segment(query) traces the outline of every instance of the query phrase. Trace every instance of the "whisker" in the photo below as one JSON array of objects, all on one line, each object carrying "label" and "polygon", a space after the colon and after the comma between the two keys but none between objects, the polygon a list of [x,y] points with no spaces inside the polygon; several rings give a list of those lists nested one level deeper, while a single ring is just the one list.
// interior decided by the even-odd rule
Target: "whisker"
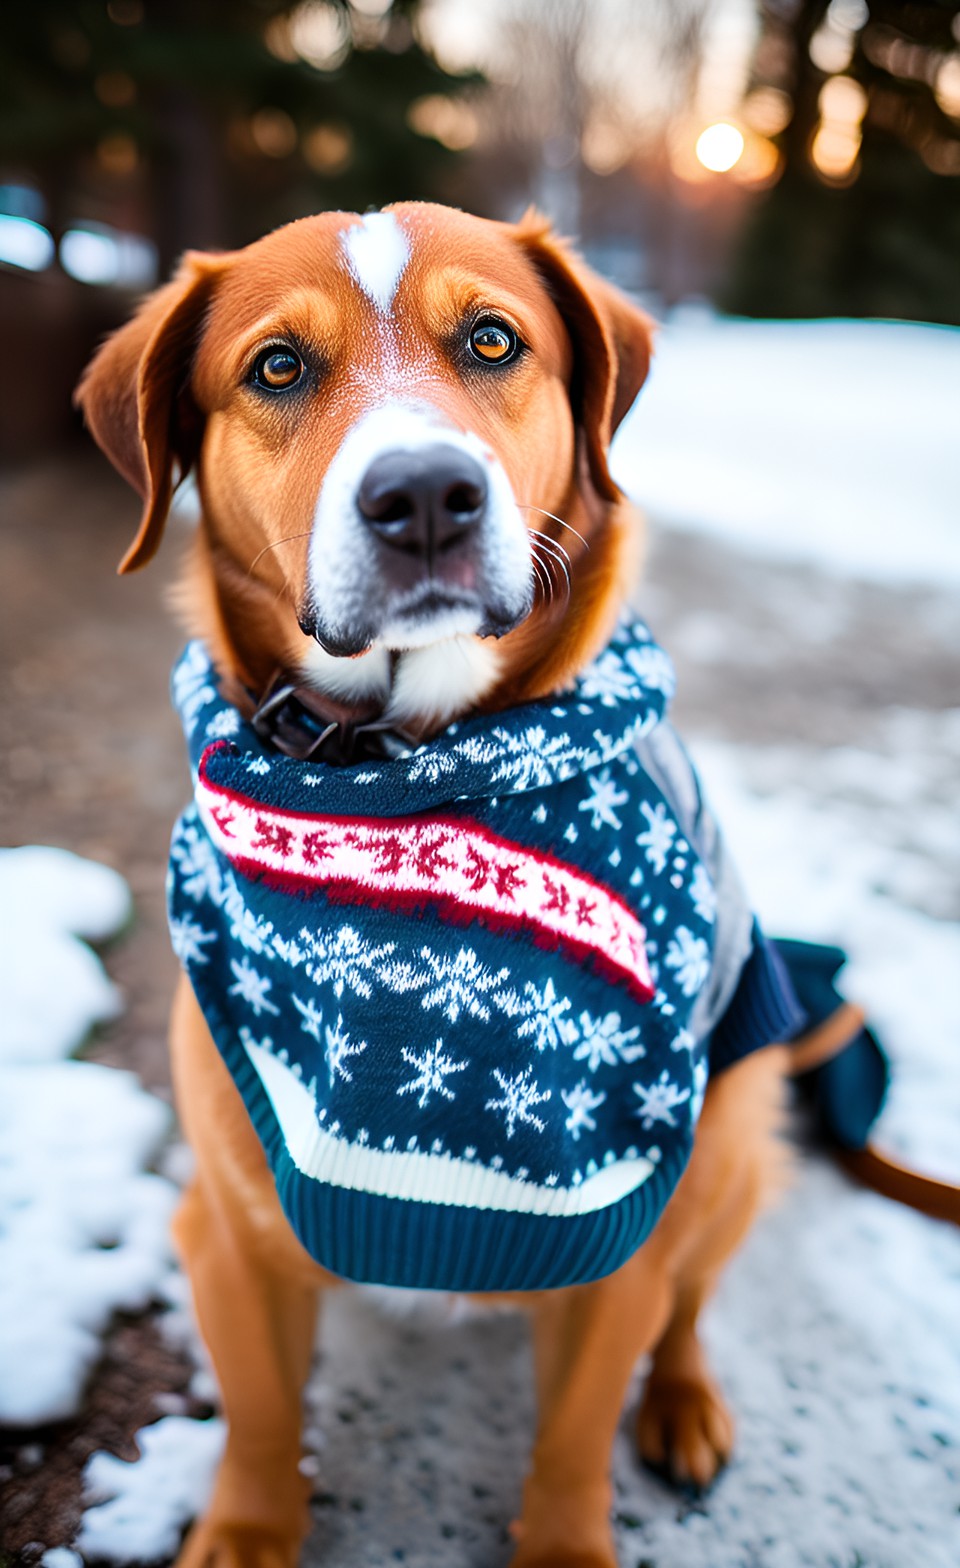
[{"label": "whisker", "polygon": [[259,561],[268,551],[288,542],[292,542],[298,539],[309,537],[311,530],[307,530],[302,532],[273,541],[264,546],[250,564],[247,570],[247,575],[250,575]]},{"label": "whisker", "polygon": [[572,533],[579,539],[586,549],[589,549],[589,542],[571,525],[555,514],[543,508],[530,503],[517,503],[519,508],[535,510],[550,518]]},{"label": "whisker", "polygon": [[[533,549],[539,549],[544,560],[548,559],[558,565],[563,573],[566,581],[568,596],[570,591],[571,581],[569,565],[569,558],[561,547],[556,547],[562,551],[558,556],[553,549],[546,546],[553,546],[555,542],[547,540],[546,544],[542,541],[544,536],[538,536],[540,542],[534,544]],[[531,529],[532,534],[538,532]]]},{"label": "whisker", "polygon": [[531,563],[534,569],[539,584],[542,590],[543,601],[550,604],[554,598],[552,578],[546,566],[536,552],[535,544],[531,551]]},{"label": "whisker", "polygon": [[542,551],[543,547],[535,542],[531,552],[533,558],[538,560],[546,574],[551,587],[550,600],[553,601],[554,578],[550,567],[551,563],[560,567],[564,574],[564,579],[561,586],[564,590],[564,603],[568,602],[571,596],[571,583],[570,574],[565,564],[555,556],[538,555],[538,549]]},{"label": "whisker", "polygon": [[548,548],[551,554],[568,566],[571,564],[569,555],[565,548],[558,542],[536,529],[528,529],[529,533],[542,541],[542,548]]}]

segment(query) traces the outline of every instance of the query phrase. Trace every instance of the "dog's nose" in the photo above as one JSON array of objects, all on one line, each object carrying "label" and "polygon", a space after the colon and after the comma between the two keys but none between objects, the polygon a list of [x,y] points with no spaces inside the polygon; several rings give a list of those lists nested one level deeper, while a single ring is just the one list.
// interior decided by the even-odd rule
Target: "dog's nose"
[{"label": "dog's nose", "polygon": [[440,443],[419,449],[387,451],[376,458],[365,473],[356,496],[360,514],[385,545],[430,560],[437,554],[456,548],[482,518],[487,500],[487,481],[481,465],[454,445]]}]

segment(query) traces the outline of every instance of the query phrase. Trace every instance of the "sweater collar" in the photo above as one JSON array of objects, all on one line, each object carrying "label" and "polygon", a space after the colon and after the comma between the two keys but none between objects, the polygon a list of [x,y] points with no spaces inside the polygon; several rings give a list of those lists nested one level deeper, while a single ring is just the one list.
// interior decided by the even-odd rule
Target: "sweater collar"
[{"label": "sweater collar", "polygon": [[269,804],[279,800],[289,807],[352,814],[358,811],[388,816],[438,807],[454,799],[485,798],[546,788],[608,764],[663,719],[674,688],[673,666],[641,620],[622,621],[608,646],[566,693],[491,714],[475,715],[449,725],[437,738],[394,756],[370,759],[344,766],[281,755],[225,695],[204,644],[189,642],[173,671],[172,694],[186,737],[194,772],[206,752],[205,768],[212,781]]}]

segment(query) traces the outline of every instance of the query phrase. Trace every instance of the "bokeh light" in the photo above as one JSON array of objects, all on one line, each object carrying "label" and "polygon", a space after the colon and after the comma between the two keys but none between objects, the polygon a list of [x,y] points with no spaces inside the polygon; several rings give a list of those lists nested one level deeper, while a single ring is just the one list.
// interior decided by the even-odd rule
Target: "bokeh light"
[{"label": "bokeh light", "polygon": [[741,158],[744,148],[744,138],[742,132],[730,122],[718,122],[704,129],[696,141],[696,156],[700,163],[711,172],[722,173],[731,170]]}]

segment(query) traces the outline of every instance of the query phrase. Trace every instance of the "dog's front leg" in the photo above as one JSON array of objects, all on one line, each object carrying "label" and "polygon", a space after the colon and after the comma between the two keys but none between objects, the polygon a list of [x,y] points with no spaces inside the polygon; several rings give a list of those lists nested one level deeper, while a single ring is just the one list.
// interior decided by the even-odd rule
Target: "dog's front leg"
[{"label": "dog's front leg", "polygon": [[197,1315],[219,1381],[228,1428],[226,1447],[209,1509],[189,1535],[176,1568],[294,1568],[308,1524],[308,1483],[300,1473],[302,1391],[310,1369],[317,1313],[317,1290],[265,1268],[262,1260],[233,1233],[215,1200],[198,1181],[186,1194],[175,1224],[175,1236],[189,1273]]},{"label": "dog's front leg", "polygon": [[603,1281],[544,1295],[535,1308],[534,1339],[539,1418],[532,1468],[525,1486],[522,1516],[516,1530],[520,1544],[509,1568],[617,1568],[609,1520],[611,1498],[610,1453],[629,1378],[639,1356],[657,1342],[669,1315],[673,1294],[666,1272],[641,1250],[626,1265]]},{"label": "dog's front leg", "polygon": [[199,1324],[217,1375],[228,1425],[227,1444],[210,1507],[188,1538],[177,1568],[294,1568],[308,1523],[306,1480],[300,1475],[302,1395],[313,1355],[318,1288],[331,1281],[303,1254],[284,1217],[262,1148],[236,1088],[216,1048],[188,981],[183,978],[175,996],[171,1027],[173,1075],[181,1121],[197,1160],[197,1177],[185,1195],[174,1224],[175,1239],[190,1280]]}]

